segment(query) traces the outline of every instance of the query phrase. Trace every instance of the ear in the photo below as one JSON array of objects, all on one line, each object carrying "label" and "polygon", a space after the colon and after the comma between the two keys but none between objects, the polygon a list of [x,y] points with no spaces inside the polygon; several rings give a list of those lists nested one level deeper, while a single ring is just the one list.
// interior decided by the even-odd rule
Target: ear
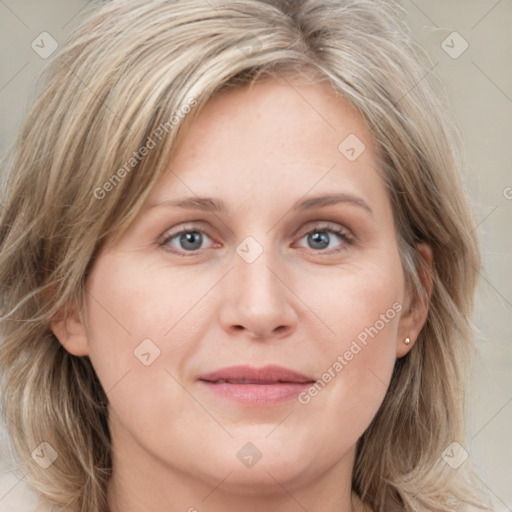
[{"label": "ear", "polygon": [[[413,290],[408,306],[400,319],[396,351],[397,358],[403,357],[410,351],[417,339],[421,330],[426,322],[433,285],[432,271],[433,267],[433,255],[432,248],[426,243],[421,243],[417,245],[417,249],[421,256],[420,266],[418,269],[419,278],[423,287],[422,291]],[[412,341],[408,344],[404,343],[407,337]]]},{"label": "ear", "polygon": [[70,353],[76,356],[84,356],[89,355],[89,347],[87,338],[85,325],[79,312],[74,308],[69,311],[62,310],[53,317],[50,323],[50,328],[64,348]]}]

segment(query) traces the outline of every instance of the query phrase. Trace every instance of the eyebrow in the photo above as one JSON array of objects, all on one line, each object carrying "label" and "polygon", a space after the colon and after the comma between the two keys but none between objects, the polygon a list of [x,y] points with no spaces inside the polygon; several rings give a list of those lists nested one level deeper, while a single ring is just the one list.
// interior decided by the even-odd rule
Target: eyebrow
[{"label": "eyebrow", "polygon": [[[336,204],[343,203],[351,204],[361,208],[373,215],[373,212],[369,205],[361,198],[347,193],[337,193],[313,197],[303,200],[300,199],[293,204],[291,211],[306,211],[311,209],[324,207]],[[205,211],[226,214],[228,213],[228,209],[225,203],[221,200],[215,198],[194,196],[173,200],[163,200],[149,205],[149,209],[163,206]]]}]

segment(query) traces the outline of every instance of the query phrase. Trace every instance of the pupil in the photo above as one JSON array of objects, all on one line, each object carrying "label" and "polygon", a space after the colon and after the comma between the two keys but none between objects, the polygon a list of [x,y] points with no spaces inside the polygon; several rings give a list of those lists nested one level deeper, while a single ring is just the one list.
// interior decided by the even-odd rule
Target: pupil
[{"label": "pupil", "polygon": [[[329,239],[328,234],[327,236],[325,232],[316,232],[310,235],[310,240],[315,246],[315,248],[323,248],[327,247],[329,243]],[[319,243],[320,247],[318,245]]]},{"label": "pupil", "polygon": [[[190,232],[182,235],[180,241],[185,244],[185,248],[191,249],[193,250],[201,247],[201,234],[197,232]],[[186,244],[192,244],[192,248],[191,246]],[[195,247],[194,245],[195,242]]]}]

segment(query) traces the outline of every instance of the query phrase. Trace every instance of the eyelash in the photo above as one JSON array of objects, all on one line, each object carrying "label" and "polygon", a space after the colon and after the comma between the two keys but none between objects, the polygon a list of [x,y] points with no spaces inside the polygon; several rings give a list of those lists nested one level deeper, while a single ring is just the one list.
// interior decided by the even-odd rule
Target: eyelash
[{"label": "eyelash", "polygon": [[[206,236],[211,239],[207,232],[199,228],[191,226],[185,226],[184,228],[177,232],[168,235],[164,234],[162,240],[158,242],[158,245],[167,251],[173,254],[184,257],[196,256],[201,249],[198,249],[194,251],[187,251],[183,252],[174,249],[170,249],[169,242],[173,239],[185,233],[199,233]],[[338,235],[346,245],[354,245],[355,240],[348,230],[338,227],[334,227],[328,224],[322,224],[302,234],[299,240],[310,234],[328,232]],[[340,254],[345,248],[339,248],[337,249],[312,251],[323,255]]]}]

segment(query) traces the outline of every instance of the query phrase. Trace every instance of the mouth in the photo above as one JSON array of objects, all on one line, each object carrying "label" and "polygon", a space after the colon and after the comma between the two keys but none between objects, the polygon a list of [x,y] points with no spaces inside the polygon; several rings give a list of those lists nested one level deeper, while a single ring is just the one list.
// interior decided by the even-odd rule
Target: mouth
[{"label": "mouth", "polygon": [[316,382],[314,378],[280,366],[270,365],[260,368],[256,368],[248,366],[237,366],[227,367],[198,377],[199,382],[221,399],[233,401],[243,405],[254,407],[267,407],[289,401]]}]

